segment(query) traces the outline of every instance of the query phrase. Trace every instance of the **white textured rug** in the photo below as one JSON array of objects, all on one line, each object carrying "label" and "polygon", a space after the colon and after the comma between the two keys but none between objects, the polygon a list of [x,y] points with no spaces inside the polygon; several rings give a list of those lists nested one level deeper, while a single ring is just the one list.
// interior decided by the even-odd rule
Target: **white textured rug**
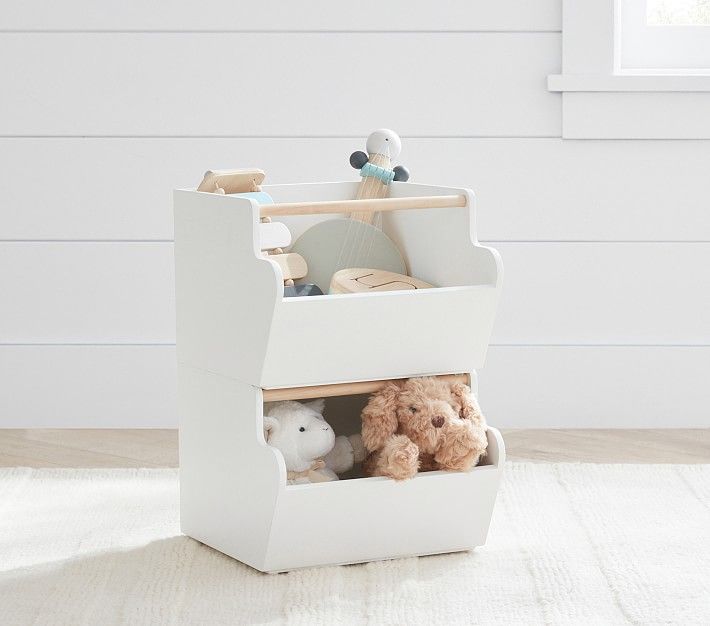
[{"label": "white textured rug", "polygon": [[[312,569],[271,576],[259,573],[179,534],[177,476],[175,470],[0,470],[0,622],[5,626],[24,625],[195,624],[402,624],[561,624],[710,624],[710,466],[672,466],[508,464],[487,545],[474,552],[338,567]],[[446,532],[445,518],[436,532]]]}]

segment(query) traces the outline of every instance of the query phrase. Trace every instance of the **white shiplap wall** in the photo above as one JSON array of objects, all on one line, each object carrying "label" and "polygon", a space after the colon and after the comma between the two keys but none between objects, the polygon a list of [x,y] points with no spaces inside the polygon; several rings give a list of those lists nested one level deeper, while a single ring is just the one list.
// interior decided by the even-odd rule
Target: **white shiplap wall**
[{"label": "white shiplap wall", "polygon": [[373,127],[392,126],[404,136],[404,160],[419,181],[471,186],[478,192],[480,237],[500,249],[507,269],[504,295],[486,370],[481,372],[481,397],[492,423],[501,426],[710,426],[705,378],[710,367],[710,230],[707,172],[710,168],[710,141],[562,141],[560,95],[546,91],[546,75],[560,71],[560,1],[548,0],[352,3],[211,2],[208,12],[195,2],[124,2],[109,8],[86,0],[33,0],[4,7],[0,36],[0,289],[0,426],[172,426],[176,424],[171,188],[194,185],[207,167],[260,166],[272,183],[353,178],[346,159]]}]

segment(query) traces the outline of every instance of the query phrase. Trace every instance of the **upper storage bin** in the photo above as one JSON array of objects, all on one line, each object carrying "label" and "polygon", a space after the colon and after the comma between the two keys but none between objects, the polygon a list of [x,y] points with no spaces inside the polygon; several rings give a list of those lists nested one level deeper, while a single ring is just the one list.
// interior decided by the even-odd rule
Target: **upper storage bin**
[{"label": "upper storage bin", "polygon": [[[261,388],[282,387],[472,371],[483,365],[500,291],[502,268],[497,251],[478,245],[475,232],[474,199],[471,190],[397,182],[390,184],[390,198],[464,195],[467,206],[382,212],[382,228],[402,252],[409,274],[436,286],[432,289],[283,298],[283,277],[279,266],[261,255],[259,237],[260,207],[253,199],[185,190],[174,191],[178,361],[184,364],[228,376]],[[338,201],[354,199],[358,183],[318,183],[263,186],[277,203]],[[312,224],[344,214],[272,217],[286,224],[295,238]]]}]

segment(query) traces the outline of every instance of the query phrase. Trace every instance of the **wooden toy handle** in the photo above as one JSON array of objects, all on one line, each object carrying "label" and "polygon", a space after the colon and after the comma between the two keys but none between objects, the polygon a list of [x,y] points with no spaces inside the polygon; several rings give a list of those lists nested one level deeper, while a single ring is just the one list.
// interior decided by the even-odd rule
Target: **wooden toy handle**
[{"label": "wooden toy handle", "polygon": [[[387,194],[387,185],[378,178],[373,176],[362,177],[356,196],[356,200],[367,199],[377,199],[384,198]],[[372,154],[369,158],[369,162],[376,166],[391,170],[391,161],[389,156],[381,154]],[[374,211],[352,212],[349,218],[370,224],[372,224],[374,217]]]}]

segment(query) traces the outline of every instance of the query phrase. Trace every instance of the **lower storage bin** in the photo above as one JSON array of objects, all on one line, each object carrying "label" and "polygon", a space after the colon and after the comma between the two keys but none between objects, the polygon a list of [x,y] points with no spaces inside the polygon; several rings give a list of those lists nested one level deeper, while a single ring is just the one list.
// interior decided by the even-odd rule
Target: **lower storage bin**
[{"label": "lower storage bin", "polygon": [[505,457],[503,439],[495,428],[488,429],[488,453],[483,463],[468,472],[422,472],[409,481],[397,482],[387,478],[376,477],[287,486],[285,462],[279,451],[266,444],[263,434],[263,390],[227,377],[179,364],[181,522],[182,532],[263,572],[277,572],[317,565],[354,563],[363,561],[468,550],[485,543]]}]

